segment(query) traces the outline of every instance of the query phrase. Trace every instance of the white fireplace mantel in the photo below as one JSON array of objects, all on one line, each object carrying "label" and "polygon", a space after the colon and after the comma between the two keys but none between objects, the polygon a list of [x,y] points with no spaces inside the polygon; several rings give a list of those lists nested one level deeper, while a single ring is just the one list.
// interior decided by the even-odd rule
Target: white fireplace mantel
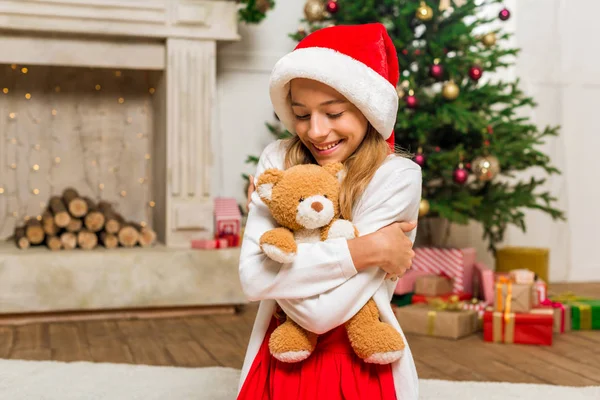
[{"label": "white fireplace mantel", "polygon": [[155,70],[164,71],[154,94],[155,117],[153,177],[156,200],[153,223],[161,241],[169,247],[190,247],[190,239],[208,237],[213,235],[213,200],[210,192],[211,136],[216,88],[216,41],[221,40],[237,40],[237,7],[234,1],[206,0],[22,0],[0,1],[0,63],[19,64]]}]

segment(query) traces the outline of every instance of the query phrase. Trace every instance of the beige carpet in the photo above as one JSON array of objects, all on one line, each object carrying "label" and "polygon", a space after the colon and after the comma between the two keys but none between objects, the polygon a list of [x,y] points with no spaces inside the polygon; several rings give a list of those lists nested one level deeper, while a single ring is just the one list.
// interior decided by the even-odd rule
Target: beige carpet
[{"label": "beige carpet", "polygon": [[[82,362],[69,363],[10,360],[0,360],[0,399],[7,400],[155,400],[234,400],[239,374],[238,370],[227,368],[181,368],[120,364],[98,364]],[[582,400],[600,400],[600,387],[576,388],[542,385],[468,382],[456,382],[433,380],[421,380],[421,400],[468,400],[472,399],[493,400],[505,399]]]}]

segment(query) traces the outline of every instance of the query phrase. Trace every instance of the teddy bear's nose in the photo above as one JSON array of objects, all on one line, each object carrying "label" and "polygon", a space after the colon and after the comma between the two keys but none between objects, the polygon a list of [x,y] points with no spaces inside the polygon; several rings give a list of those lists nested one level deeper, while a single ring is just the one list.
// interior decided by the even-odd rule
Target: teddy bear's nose
[{"label": "teddy bear's nose", "polygon": [[314,202],[311,204],[311,208],[318,212],[322,211],[324,207],[323,207],[322,203],[318,202]]}]

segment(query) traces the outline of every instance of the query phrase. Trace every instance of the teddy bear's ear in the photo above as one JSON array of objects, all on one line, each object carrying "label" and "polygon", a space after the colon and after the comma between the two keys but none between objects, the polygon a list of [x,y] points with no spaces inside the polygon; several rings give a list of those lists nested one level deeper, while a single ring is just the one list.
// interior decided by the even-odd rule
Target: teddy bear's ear
[{"label": "teddy bear's ear", "polygon": [[324,168],[330,173],[337,178],[340,183],[344,178],[346,173],[345,166],[341,163],[338,162],[325,165]]},{"label": "teddy bear's ear", "polygon": [[280,180],[283,175],[283,171],[273,168],[265,170],[263,174],[259,176],[257,184],[257,191],[261,199],[267,204],[272,198],[272,191],[275,184]]}]

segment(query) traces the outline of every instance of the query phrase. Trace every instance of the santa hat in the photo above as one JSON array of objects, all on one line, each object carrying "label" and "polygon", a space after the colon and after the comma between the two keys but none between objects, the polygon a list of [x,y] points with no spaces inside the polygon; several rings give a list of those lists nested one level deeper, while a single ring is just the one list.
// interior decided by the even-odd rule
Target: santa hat
[{"label": "santa hat", "polygon": [[294,118],[289,93],[291,80],[295,78],[305,78],[315,80],[330,86],[344,96],[360,110],[371,124],[393,148],[394,138],[393,131],[397,116],[398,98],[396,87],[399,77],[399,67],[396,49],[384,26],[378,22],[370,24],[334,26],[317,30],[302,40],[294,50],[279,60],[273,69],[270,80],[270,95],[275,112],[288,131],[294,133]]}]

